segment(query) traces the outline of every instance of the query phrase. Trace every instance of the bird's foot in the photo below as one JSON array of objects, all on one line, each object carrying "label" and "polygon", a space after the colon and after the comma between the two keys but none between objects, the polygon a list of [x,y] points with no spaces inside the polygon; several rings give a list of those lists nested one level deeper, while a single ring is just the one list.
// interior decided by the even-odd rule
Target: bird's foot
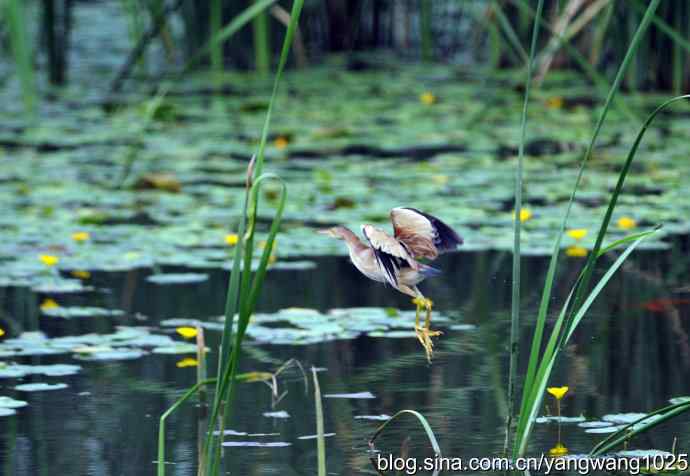
[{"label": "bird's foot", "polygon": [[436,337],[442,335],[442,331],[434,331],[426,327],[415,326],[415,332],[418,339],[425,350],[427,358],[430,364],[432,359],[433,353],[433,344],[432,337]]},{"label": "bird's foot", "polygon": [[412,299],[412,303],[418,306],[418,308],[422,308],[427,310],[431,310],[433,306],[433,302],[429,299],[424,297],[419,296]]}]

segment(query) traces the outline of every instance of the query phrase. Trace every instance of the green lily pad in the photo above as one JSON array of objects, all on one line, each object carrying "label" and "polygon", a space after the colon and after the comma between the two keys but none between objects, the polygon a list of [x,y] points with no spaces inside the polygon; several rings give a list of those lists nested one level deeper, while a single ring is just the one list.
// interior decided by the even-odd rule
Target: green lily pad
[{"label": "green lily pad", "polygon": [[68,385],[64,383],[60,383],[50,384],[40,382],[42,383],[35,383],[21,384],[14,387],[16,391],[30,392],[59,390],[64,389],[68,387]]},{"label": "green lily pad", "polygon": [[148,282],[154,283],[159,285],[178,284],[189,284],[207,281],[209,277],[207,274],[199,273],[168,273],[166,274],[158,274],[149,276],[146,278]]},{"label": "green lily pad", "polygon": [[27,406],[29,403],[21,400],[16,400],[12,398],[5,396],[0,396],[0,408],[11,409],[21,408]]}]

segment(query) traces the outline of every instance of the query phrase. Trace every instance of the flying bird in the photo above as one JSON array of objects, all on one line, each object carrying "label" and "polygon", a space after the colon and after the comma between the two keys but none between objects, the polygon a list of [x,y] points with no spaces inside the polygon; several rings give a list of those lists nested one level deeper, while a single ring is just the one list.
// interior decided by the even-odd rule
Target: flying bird
[{"label": "flying bird", "polygon": [[[397,290],[414,298],[413,301],[417,306],[415,329],[417,337],[424,348],[430,362],[432,356],[433,344],[431,338],[438,336],[442,332],[430,330],[432,301],[426,298],[416,286],[427,278],[441,274],[440,270],[419,261],[420,259],[433,260],[440,254],[453,250],[464,241],[450,226],[435,217],[413,208],[398,207],[391,210],[390,217],[394,231],[393,237],[381,229],[365,223],[361,228],[365,243],[357,235],[344,226],[335,226],[318,232],[346,242],[353,265],[363,274],[374,281],[386,283]],[[422,308],[426,309],[426,317],[424,327],[420,326],[420,312]]]}]

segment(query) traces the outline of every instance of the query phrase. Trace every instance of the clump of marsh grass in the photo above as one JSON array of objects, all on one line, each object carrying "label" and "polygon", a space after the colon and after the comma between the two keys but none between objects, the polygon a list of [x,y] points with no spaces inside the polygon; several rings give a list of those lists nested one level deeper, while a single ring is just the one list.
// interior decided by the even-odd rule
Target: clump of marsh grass
[{"label": "clump of marsh grass", "polygon": [[[277,91],[281,76],[287,60],[290,47],[303,5],[303,0],[294,0],[291,15],[283,44],[272,93],[262,131],[261,138],[256,155],[252,159],[248,167],[243,210],[238,229],[239,240],[235,248],[225,307],[225,324],[220,347],[217,377],[199,382],[185,393],[176,403],[161,416],[159,436],[158,476],[165,476],[165,421],[170,414],[205,385],[216,384],[211,404],[209,422],[200,456],[199,475],[212,476],[219,474],[223,433],[224,428],[231,419],[236,388],[238,367],[241,356],[241,346],[251,317],[260,295],[276,236],[278,232],[286,200],[286,185],[276,174],[263,173],[264,152]],[[270,181],[279,182],[279,192],[276,209],[256,272],[252,274],[252,261],[255,250],[255,232],[259,202],[259,192],[264,184]]]}]

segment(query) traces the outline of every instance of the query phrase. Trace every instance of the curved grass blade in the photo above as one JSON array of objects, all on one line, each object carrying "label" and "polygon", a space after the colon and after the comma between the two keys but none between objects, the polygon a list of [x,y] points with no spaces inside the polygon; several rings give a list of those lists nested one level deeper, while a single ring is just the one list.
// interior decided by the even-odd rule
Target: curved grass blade
[{"label": "curved grass blade", "polygon": [[380,426],[373,434],[369,442],[369,446],[373,451],[375,441],[387,426],[402,415],[409,414],[413,415],[421,424],[434,451],[436,457],[441,457],[442,453],[440,447],[432,429],[425,417],[417,411],[405,409],[398,412]]},{"label": "curved grass blade", "polygon": [[[595,300],[618,269],[637,246],[652,233],[649,233],[639,237],[617,258],[598,283],[584,302],[573,320],[566,326],[566,310],[576,291],[574,286],[569,296],[561,311],[551,334],[535,377],[534,384],[527,396],[526,413],[520,415],[516,437],[516,449],[518,455],[524,455],[534,422],[539,411],[551,372],[558,356],[565,346],[580,322]],[[575,286],[580,283],[584,270]]]},{"label": "curved grass blade", "polygon": [[[597,457],[622,444],[640,434],[648,431],[656,426],[690,410],[690,400],[661,408],[625,426],[625,427],[614,433],[596,445],[589,453],[589,457]],[[651,421],[644,423],[651,418]]]},{"label": "curved grass blade", "polygon": [[166,420],[174,411],[205,386],[216,382],[216,378],[211,378],[199,382],[190,388],[170,407],[161,415],[159,422],[158,453],[157,470],[157,476],[165,476],[165,444]]}]

